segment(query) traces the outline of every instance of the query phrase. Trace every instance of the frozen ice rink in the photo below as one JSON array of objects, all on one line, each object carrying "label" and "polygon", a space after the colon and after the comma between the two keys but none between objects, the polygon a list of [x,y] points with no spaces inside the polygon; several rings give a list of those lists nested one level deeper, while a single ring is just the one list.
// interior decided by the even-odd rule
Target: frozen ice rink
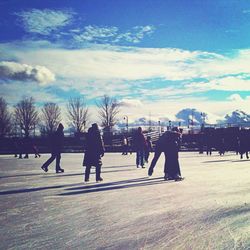
[{"label": "frozen ice rink", "polygon": [[102,176],[105,182],[95,183],[95,175],[91,174],[90,183],[84,184],[83,179],[82,154],[62,154],[62,166],[66,172],[62,174],[55,174],[54,164],[50,165],[49,173],[45,173],[39,168],[50,155],[44,155],[36,160],[32,154],[29,159],[16,159],[12,155],[0,156],[0,219],[1,223],[0,232],[1,236],[0,249],[151,249],[250,249],[250,160],[241,160],[234,153],[227,153],[222,157],[215,153],[211,156],[201,155],[196,152],[180,153],[180,161],[182,174],[185,178],[183,182],[163,181],[163,174],[164,157],[162,155],[157,165],[153,177],[147,178],[147,169],[137,169],[135,165],[135,154],[123,156],[119,153],[106,153],[103,160]]}]

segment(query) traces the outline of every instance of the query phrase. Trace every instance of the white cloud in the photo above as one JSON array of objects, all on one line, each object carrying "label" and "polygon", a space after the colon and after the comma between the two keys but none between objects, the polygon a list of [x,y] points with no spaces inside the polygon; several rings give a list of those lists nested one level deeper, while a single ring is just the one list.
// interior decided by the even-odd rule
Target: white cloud
[{"label": "white cloud", "polygon": [[44,85],[55,80],[55,75],[47,68],[43,66],[35,65],[37,66],[31,66],[26,64],[22,64],[14,62],[3,61],[1,62],[0,63],[0,79],[9,80],[29,81],[33,81],[37,82],[42,85]]},{"label": "white cloud", "polygon": [[31,49],[30,51],[19,49],[14,52],[16,57],[26,61],[31,64],[41,64],[46,66],[58,74],[64,77],[79,77],[85,79],[101,79],[112,80],[116,79],[129,80],[137,80],[157,78],[162,78],[168,80],[178,80],[191,79],[200,75],[196,72],[200,70],[195,67],[194,62],[190,65],[190,61],[200,60],[200,56],[206,57],[208,55],[213,56],[215,55],[201,52],[193,52],[176,49],[142,49],[124,48],[125,50],[114,47],[102,48],[98,47],[96,48],[88,48],[76,50],[56,49]]},{"label": "white cloud", "polygon": [[[198,92],[206,92],[210,90],[229,91],[250,91],[250,67],[250,54],[249,50],[240,51],[231,57],[218,54],[199,51],[191,51],[176,49],[159,49],[104,46],[92,46],[85,48],[74,50],[69,50],[56,47],[47,43],[38,42],[37,47],[33,41],[30,48],[27,42],[24,44],[17,45],[2,44],[0,47],[3,51],[11,51],[13,56],[17,61],[24,62],[29,65],[43,65],[57,75],[57,83],[58,87],[68,89],[74,89],[88,95],[89,98],[95,98],[104,94],[124,96],[128,96],[132,93],[139,94],[144,98],[157,96],[158,98],[173,97],[175,99],[184,95],[191,95]],[[160,79],[164,85],[157,88],[152,89],[149,83],[153,83]],[[204,82],[201,81],[197,82],[197,78],[203,78]],[[171,85],[166,81],[172,81]]]},{"label": "white cloud", "polygon": [[[246,113],[249,113],[250,100],[250,96],[247,96],[243,98],[242,96],[236,93],[235,93],[231,95],[226,99],[229,101],[230,101],[230,106],[235,107],[230,109],[232,110],[230,111],[233,111],[237,109],[240,110],[246,111]],[[228,111],[227,113],[229,113]]]},{"label": "white cloud", "polygon": [[119,42],[140,43],[144,37],[150,35],[155,31],[155,27],[151,25],[141,26],[135,26],[130,29],[126,31],[121,31],[118,27],[112,26],[106,26],[88,25],[82,28],[78,26],[72,27],[59,33],[54,32],[74,22],[74,16],[76,13],[70,10],[61,10],[45,9],[41,10],[37,9],[31,9],[31,10],[14,13],[19,19],[19,23],[23,28],[27,32],[33,34],[45,35],[59,38],[65,35],[70,39],[79,44],[90,43],[98,43],[103,44],[107,43],[114,44]]},{"label": "white cloud", "polygon": [[121,106],[130,107],[142,107],[142,102],[140,100],[136,99],[127,99],[125,98],[123,99],[119,102]]},{"label": "white cloud", "polygon": [[236,76],[225,76],[227,77],[223,77],[206,82],[190,83],[192,84],[187,85],[188,88],[197,92],[205,92],[211,90],[231,91],[250,91],[250,79],[245,79],[244,77],[240,76],[234,77]]},{"label": "white cloud", "polygon": [[79,43],[84,42],[106,43],[114,44],[120,42],[124,42],[137,43],[141,42],[144,37],[153,33],[155,29],[154,26],[146,25],[148,26],[136,26],[132,28],[132,29],[125,32],[121,32],[117,27],[112,26],[108,27],[106,26],[99,26],[89,25],[85,27],[84,28],[84,32],[83,30],[82,34],[73,35],[74,40]]},{"label": "white cloud", "polygon": [[[168,116],[183,108],[190,107],[190,103],[195,107],[210,113],[218,112],[224,114],[231,110],[238,109],[245,109],[249,103],[249,99],[244,99],[244,102],[227,100],[217,102],[213,101],[209,102],[206,97],[196,99],[191,97],[194,93],[214,90],[225,91],[250,91],[250,85],[249,81],[250,71],[250,50],[242,50],[230,56],[228,56],[200,51],[191,51],[176,49],[151,49],[107,46],[95,46],[74,50],[69,50],[55,47],[55,46],[43,43],[42,49],[40,41],[37,47],[33,41],[32,47],[28,47],[27,41],[25,45],[14,45],[2,44],[0,47],[3,51],[11,51],[13,57],[17,60],[29,65],[43,65],[48,68],[57,75],[57,80],[54,84],[58,87],[67,90],[75,90],[84,95],[89,99],[94,99],[106,94],[123,98],[131,99],[131,93],[142,101],[149,98],[155,100],[148,103],[143,102],[143,107],[138,106],[127,109],[123,112],[131,112],[131,116],[142,117],[152,110],[159,117],[163,117],[164,111]],[[152,90],[149,84],[160,79],[164,85],[159,85]],[[194,82],[200,80],[202,77],[204,81]]]},{"label": "white cloud", "polygon": [[98,98],[106,94],[106,95],[113,96],[125,96],[131,94],[130,90],[129,85],[120,81],[116,81],[110,80],[111,81],[101,80],[95,80],[93,81],[87,81],[81,82],[83,81],[74,82],[71,87],[71,89],[73,88],[77,91],[86,96],[87,99],[93,99]]},{"label": "white cloud", "polygon": [[196,93],[194,92],[198,92],[202,91],[199,89],[195,89],[187,87],[184,84],[181,88],[178,86],[174,87],[174,86],[162,88],[152,89],[141,89],[137,91],[143,96],[146,97],[150,97],[156,96],[159,98],[166,98],[164,97],[173,98],[180,97],[184,95],[190,95]]},{"label": "white cloud", "polygon": [[55,102],[59,104],[64,100],[53,93],[50,93],[39,86],[35,84],[25,85],[24,86],[21,82],[15,81],[17,82],[9,83],[1,83],[0,95],[5,97],[8,102],[9,103],[13,105],[17,103],[21,98],[25,96],[32,97],[34,98],[36,102],[42,104],[49,101]]},{"label": "white cloud", "polygon": [[58,11],[47,9],[41,10],[35,9],[31,9],[33,10],[18,12],[20,13],[15,13],[21,20],[24,28],[27,32],[31,33],[35,33],[43,35],[47,35],[56,30],[62,27],[71,23],[74,13],[71,11]]},{"label": "white cloud", "polygon": [[227,98],[227,99],[231,101],[234,101],[239,102],[243,101],[242,97],[238,94],[233,94],[231,95]]},{"label": "white cloud", "polygon": [[118,34],[114,41],[116,43],[121,41],[125,41],[133,43],[139,43],[145,36],[146,35],[150,35],[154,32],[155,28],[156,27],[148,25],[146,26],[136,26],[132,28],[132,30],[127,32]]},{"label": "white cloud", "polygon": [[104,39],[105,42],[107,38],[109,38],[114,37],[117,33],[118,32],[118,28],[116,27],[101,27],[89,25],[84,28],[84,32],[80,35],[76,35],[75,34],[74,39],[79,42],[84,41],[90,42]]},{"label": "white cloud", "polygon": [[245,74],[250,74],[249,64],[250,60],[250,50],[240,50],[238,51],[234,51],[234,53],[230,56],[220,56],[208,59],[205,59],[205,61],[202,57],[201,60],[197,60],[194,64],[195,67],[197,71],[197,76],[203,77],[206,78],[211,78],[230,75]]},{"label": "white cloud", "polygon": [[162,99],[151,101],[142,101],[143,106],[139,107],[135,107],[135,106],[127,108],[128,107],[121,107],[120,118],[122,120],[124,115],[127,115],[129,117],[129,121],[134,121],[140,117],[146,117],[150,118],[155,121],[169,119],[173,121],[177,121],[178,120],[175,116],[179,111],[188,108],[194,108],[203,112],[208,115],[208,119],[206,119],[206,123],[215,124],[218,120],[222,119],[225,115],[237,109],[242,110],[249,110],[250,101],[249,97],[244,99],[243,101],[239,100],[234,100],[234,101],[227,99],[219,101],[211,100],[203,98],[197,98],[191,97],[187,98],[179,98],[178,101],[169,99],[162,100]]}]

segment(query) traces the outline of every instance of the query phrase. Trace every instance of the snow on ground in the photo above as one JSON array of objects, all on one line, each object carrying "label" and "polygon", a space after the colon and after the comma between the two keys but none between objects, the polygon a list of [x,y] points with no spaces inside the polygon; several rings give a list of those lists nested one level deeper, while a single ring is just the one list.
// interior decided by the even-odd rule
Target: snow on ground
[{"label": "snow on ground", "polygon": [[1,239],[0,249],[171,249],[250,249],[250,160],[241,160],[235,154],[229,153],[221,157],[216,153],[211,156],[201,155],[195,152],[183,153],[179,154],[182,173],[185,178],[183,182],[163,181],[163,174],[164,156],[160,158],[153,176],[148,178],[147,169],[136,169],[135,164],[135,154],[124,156],[117,153],[107,153],[103,159],[103,173],[104,183],[95,183],[95,175],[91,174],[91,180],[88,185],[83,182],[82,154],[62,154],[62,166],[65,170],[65,174],[55,174],[54,165],[50,167],[49,172],[45,173],[41,171],[40,166],[50,155],[44,155],[39,159],[35,159],[33,155],[28,159],[16,159],[12,156],[0,156],[0,235]]}]

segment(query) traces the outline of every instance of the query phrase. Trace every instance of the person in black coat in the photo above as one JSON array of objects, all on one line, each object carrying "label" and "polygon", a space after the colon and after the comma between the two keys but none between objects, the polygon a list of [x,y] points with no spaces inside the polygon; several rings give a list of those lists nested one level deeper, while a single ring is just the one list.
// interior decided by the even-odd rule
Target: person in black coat
[{"label": "person in black coat", "polygon": [[95,166],[96,170],[96,181],[103,181],[102,177],[101,176],[101,170],[102,162],[101,157],[105,156],[104,155],[104,147],[102,138],[100,132],[96,123],[94,123],[91,128],[89,128],[86,139],[86,148],[84,156],[83,165],[84,166],[86,167],[85,172],[85,182],[88,182],[90,174],[91,166]]},{"label": "person in black coat", "polygon": [[208,132],[206,135],[206,154],[211,156],[212,154],[213,139],[213,136],[211,132]]},{"label": "person in black coat", "polygon": [[25,152],[24,152],[25,154],[24,158],[27,159],[29,158],[29,153],[31,149],[31,144],[30,146],[31,142],[30,141],[32,140],[28,137],[24,137],[23,140],[24,148]]},{"label": "person in black coat", "polygon": [[146,141],[142,131],[142,128],[140,127],[138,127],[137,131],[135,133],[133,138],[133,142],[134,148],[136,152],[136,165],[138,169],[141,165],[142,168],[146,168],[144,166],[145,155]]},{"label": "person in black coat", "polygon": [[182,178],[181,175],[178,157],[179,146],[181,137],[181,133],[179,132],[178,128],[173,128],[173,131],[168,131],[163,134],[159,139],[157,142],[155,149],[155,154],[148,171],[148,175],[150,176],[153,174],[153,170],[162,152],[164,152],[165,157],[164,174],[165,174],[164,179],[167,180],[177,180],[175,181],[183,180],[183,176]]},{"label": "person in black coat", "polygon": [[56,173],[58,173],[65,172],[63,171],[65,170],[60,167],[61,153],[63,147],[63,143],[64,135],[63,130],[64,128],[62,124],[60,123],[58,127],[56,132],[52,134],[50,143],[51,149],[51,157],[43,164],[41,168],[46,172],[48,171],[48,167],[56,158]]},{"label": "person in black coat", "polygon": [[17,158],[22,159],[23,159],[22,154],[23,156],[25,145],[24,147],[23,139],[22,138],[18,138],[17,141],[17,145],[16,143],[17,147],[17,152],[16,153],[20,156]]},{"label": "person in black coat", "polygon": [[14,153],[14,157],[17,158],[18,156],[19,151],[18,144],[18,138],[15,137],[14,136],[12,145]]}]

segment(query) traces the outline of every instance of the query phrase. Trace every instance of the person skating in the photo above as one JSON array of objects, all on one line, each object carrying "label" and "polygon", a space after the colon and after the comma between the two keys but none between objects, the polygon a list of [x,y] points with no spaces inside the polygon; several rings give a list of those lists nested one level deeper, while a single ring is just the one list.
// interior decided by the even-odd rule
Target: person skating
[{"label": "person skating", "polygon": [[31,148],[29,147],[31,146],[30,143],[30,139],[27,135],[26,137],[24,137],[22,141],[23,141],[23,148],[24,152],[23,153],[25,154],[23,158],[26,159],[30,158],[29,157],[29,153]]},{"label": "person skating", "polygon": [[226,150],[225,149],[225,139],[223,136],[220,138],[219,145],[219,151],[218,149],[220,156],[224,155]]},{"label": "person skating", "polygon": [[94,123],[91,128],[89,128],[86,139],[86,147],[84,156],[83,165],[84,166],[86,167],[85,172],[85,182],[89,182],[90,171],[92,166],[95,166],[96,170],[96,181],[103,181],[103,179],[101,176],[101,170],[102,162],[101,157],[105,156],[104,155],[104,147],[102,138],[100,132],[96,123]]},{"label": "person skating", "polygon": [[155,153],[148,171],[148,174],[150,177],[153,173],[154,168],[162,152],[164,152],[165,157],[164,174],[164,179],[167,180],[172,180],[179,181],[184,179],[181,175],[181,174],[178,157],[179,145],[181,137],[181,133],[179,132],[178,128],[174,128],[172,129],[174,130],[165,132],[159,139],[157,142],[155,149]]},{"label": "person skating", "polygon": [[57,129],[57,131],[52,134],[50,143],[51,149],[51,157],[43,164],[41,168],[46,172],[48,171],[48,167],[56,158],[56,173],[63,173],[64,171],[65,170],[60,167],[61,154],[61,150],[62,151],[64,135],[63,130],[64,128],[62,124],[60,123]]},{"label": "person skating", "polygon": [[136,165],[138,169],[141,165],[142,168],[146,168],[144,167],[145,153],[146,141],[144,136],[142,132],[142,128],[140,127],[139,126],[135,134],[133,139],[133,143],[136,153]]},{"label": "person skating", "polygon": [[18,156],[18,151],[19,153],[18,146],[18,138],[14,137],[16,138],[13,138],[13,144],[12,145],[14,153],[14,157],[17,158]]},{"label": "person skating", "polygon": [[212,133],[213,132],[209,131],[208,132],[206,135],[206,154],[211,156],[212,155],[212,151],[213,139]]}]

